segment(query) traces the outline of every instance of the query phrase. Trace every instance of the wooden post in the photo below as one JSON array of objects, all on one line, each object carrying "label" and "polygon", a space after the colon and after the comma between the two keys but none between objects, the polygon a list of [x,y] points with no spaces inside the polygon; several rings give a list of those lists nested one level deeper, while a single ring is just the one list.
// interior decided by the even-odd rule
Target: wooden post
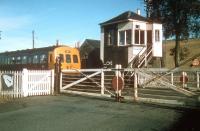
[{"label": "wooden post", "polygon": [[62,76],[63,78],[62,74],[63,75],[61,71],[60,70],[60,74],[59,77],[60,75],[59,81],[60,79],[59,86],[60,88],[59,91],[62,87]]},{"label": "wooden post", "polygon": [[197,72],[197,86],[198,90],[200,87],[200,83],[198,82],[200,82],[199,77],[200,79],[199,75],[199,72]]},{"label": "wooden post", "polygon": [[174,76],[172,71],[171,74],[171,84],[174,85],[174,77],[173,79]]},{"label": "wooden post", "polygon": [[59,94],[60,92],[60,82],[61,68],[61,62],[59,57],[56,58],[55,69],[55,77],[54,81],[55,79],[54,86],[54,94]]},{"label": "wooden post", "polygon": [[183,76],[182,84],[182,88],[186,87],[185,86],[185,74],[186,73],[182,72],[182,78]]},{"label": "wooden post", "polygon": [[55,79],[55,72],[54,71],[56,70],[51,70],[51,92],[52,96],[54,93]]},{"label": "wooden post", "polygon": [[137,101],[138,97],[138,90],[137,83],[137,79],[136,68],[134,71],[134,100]]},{"label": "wooden post", "polygon": [[104,95],[105,88],[104,87],[104,72],[102,68],[101,73],[101,95]]}]

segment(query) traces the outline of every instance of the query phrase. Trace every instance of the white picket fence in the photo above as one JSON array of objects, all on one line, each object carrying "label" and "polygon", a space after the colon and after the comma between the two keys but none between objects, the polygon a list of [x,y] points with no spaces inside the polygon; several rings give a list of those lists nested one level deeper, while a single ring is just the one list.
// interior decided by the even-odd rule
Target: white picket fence
[{"label": "white picket fence", "polygon": [[41,95],[48,95],[53,94],[54,88],[54,71],[52,70],[31,70],[23,69],[23,71],[0,71],[0,95],[1,97],[18,98],[30,96]]}]

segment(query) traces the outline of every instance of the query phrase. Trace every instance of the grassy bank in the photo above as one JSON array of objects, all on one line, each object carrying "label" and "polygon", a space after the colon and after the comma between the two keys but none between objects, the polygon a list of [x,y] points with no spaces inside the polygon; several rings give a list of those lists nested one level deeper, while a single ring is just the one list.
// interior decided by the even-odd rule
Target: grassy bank
[{"label": "grassy bank", "polygon": [[[187,41],[182,41],[181,43],[181,47],[185,47],[188,48],[189,52],[187,57],[183,58],[185,59],[180,62],[183,62],[188,59],[193,57],[194,56],[198,54],[200,54],[200,39],[191,39],[186,42]],[[166,60],[165,63],[166,68],[173,68],[174,66],[174,56],[170,55],[171,53],[170,49],[173,49],[175,46],[175,41],[173,40],[166,40],[168,41],[163,41],[163,48],[164,48],[166,53],[165,60]],[[191,68],[192,60],[189,60],[188,62],[181,66],[181,68]],[[200,61],[200,56],[198,57],[197,57]],[[195,68],[194,66],[193,68]]]}]

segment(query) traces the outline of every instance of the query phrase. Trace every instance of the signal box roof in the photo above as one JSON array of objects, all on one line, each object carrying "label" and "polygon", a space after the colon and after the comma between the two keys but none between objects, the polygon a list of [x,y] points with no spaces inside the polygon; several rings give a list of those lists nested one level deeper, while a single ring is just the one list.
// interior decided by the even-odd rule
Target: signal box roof
[{"label": "signal box roof", "polygon": [[109,20],[99,24],[102,26],[113,24],[124,22],[128,21],[129,19],[141,21],[148,22],[147,20],[148,19],[140,15],[138,15],[138,14],[131,11],[127,11]]}]

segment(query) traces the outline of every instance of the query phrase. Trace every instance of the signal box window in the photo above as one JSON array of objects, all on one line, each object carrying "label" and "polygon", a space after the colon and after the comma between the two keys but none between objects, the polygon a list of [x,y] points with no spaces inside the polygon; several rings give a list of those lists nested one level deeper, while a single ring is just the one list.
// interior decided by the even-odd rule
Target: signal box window
[{"label": "signal box window", "polygon": [[71,56],[68,54],[66,54],[66,63],[71,63]]},{"label": "signal box window", "polygon": [[160,41],[160,35],[159,30],[155,30],[155,41],[158,42]]},{"label": "signal box window", "polygon": [[126,44],[130,45],[132,41],[132,30],[126,30]]},{"label": "signal box window", "polygon": [[144,44],[145,35],[144,30],[135,30],[135,44],[142,44],[140,45]]},{"label": "signal box window", "polygon": [[73,61],[74,63],[78,63],[78,59],[77,55],[73,55]]},{"label": "signal box window", "polygon": [[64,61],[64,55],[63,54],[59,54],[60,62],[63,63]]},{"label": "signal box window", "polygon": [[119,45],[125,45],[125,31],[120,31],[119,34],[119,38],[120,36],[119,41]]}]

